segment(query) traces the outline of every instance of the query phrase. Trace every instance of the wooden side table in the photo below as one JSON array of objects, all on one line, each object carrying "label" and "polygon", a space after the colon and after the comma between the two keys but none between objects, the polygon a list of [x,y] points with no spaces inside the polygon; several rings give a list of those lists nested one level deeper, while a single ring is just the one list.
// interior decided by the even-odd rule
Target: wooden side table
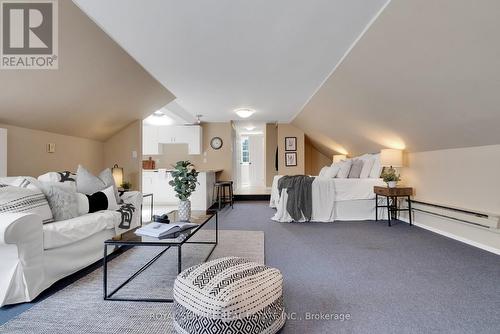
[{"label": "wooden side table", "polygon": [[[413,188],[409,187],[401,187],[391,188],[379,186],[375,186],[374,189],[376,205],[376,221],[378,221],[378,208],[386,208],[388,216],[388,226],[391,226],[392,219],[397,217],[397,212],[404,211],[408,211],[409,220],[410,226],[412,225],[411,204],[410,196],[412,196],[413,192]],[[408,202],[408,208],[403,209],[398,206],[398,197],[406,197]],[[378,196],[386,197],[386,205],[379,206]]]}]

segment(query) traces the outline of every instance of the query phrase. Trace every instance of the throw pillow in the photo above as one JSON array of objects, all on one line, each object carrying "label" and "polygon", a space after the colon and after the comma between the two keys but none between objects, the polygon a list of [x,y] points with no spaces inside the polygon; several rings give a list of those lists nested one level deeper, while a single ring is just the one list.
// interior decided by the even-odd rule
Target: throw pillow
[{"label": "throw pillow", "polygon": [[337,175],[335,176],[338,178],[347,178],[349,174],[352,164],[352,160],[350,159],[346,159],[348,160],[343,160],[339,162],[339,166],[340,168]]},{"label": "throw pillow", "polygon": [[72,187],[63,183],[39,182],[39,186],[46,197],[49,203],[51,209],[55,220],[58,221],[74,218],[78,216],[78,202],[77,198],[76,193]]},{"label": "throw pillow", "polygon": [[380,154],[376,154],[375,156],[374,154],[374,163],[369,177],[372,178],[380,178],[381,172],[382,172],[382,168],[380,160]]},{"label": "throw pillow", "polygon": [[12,186],[3,184],[0,184],[0,213],[10,212],[19,213],[30,213],[38,215],[42,220],[43,223],[49,223],[54,221],[53,215],[50,208],[45,195],[36,187],[32,188]]},{"label": "throw pillow", "polygon": [[119,194],[112,175],[111,169],[108,168],[104,170],[97,176],[95,176],[79,164],[77,172],[77,192],[85,194],[90,195],[112,186],[114,191],[117,202],[118,204],[120,199]]},{"label": "throw pillow", "polygon": [[78,203],[78,209],[79,215],[83,215],[89,213],[91,213],[103,210],[118,210],[119,206],[117,205],[113,187],[111,186],[102,191],[89,195],[77,193]]},{"label": "throw pillow", "polygon": [[328,170],[331,168],[328,166],[326,166],[322,168],[318,176],[319,178],[323,178],[327,177],[326,174],[327,176]]},{"label": "throw pillow", "polygon": [[332,164],[332,165],[329,169],[326,175],[326,177],[331,178],[335,178],[338,174],[340,170],[340,165],[338,164]]},{"label": "throw pillow", "polygon": [[364,161],[363,167],[360,174],[360,178],[367,178],[369,177],[375,161],[373,158],[372,158]]},{"label": "throw pillow", "polygon": [[360,176],[364,163],[364,161],[360,159],[357,159],[353,160],[351,168],[349,173],[348,178],[360,178]]},{"label": "throw pillow", "polygon": [[63,171],[59,172],[49,172],[45,174],[39,176],[37,179],[42,182],[59,182],[64,183],[71,186],[72,187],[76,190],[76,174],[72,172],[68,171]]}]

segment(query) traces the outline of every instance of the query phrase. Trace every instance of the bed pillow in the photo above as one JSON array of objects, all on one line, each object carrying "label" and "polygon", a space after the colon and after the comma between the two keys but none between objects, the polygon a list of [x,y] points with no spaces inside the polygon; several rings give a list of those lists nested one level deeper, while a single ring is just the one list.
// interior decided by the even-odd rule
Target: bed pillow
[{"label": "bed pillow", "polygon": [[35,187],[33,188],[14,186],[4,184],[0,184],[0,213],[12,212],[13,213],[31,213],[39,216],[44,224],[49,223],[54,221],[53,215],[46,197],[41,190]]},{"label": "bed pillow", "polygon": [[85,194],[90,195],[103,190],[111,186],[112,186],[114,191],[117,205],[120,198],[119,194],[112,175],[111,169],[108,168],[104,170],[97,176],[95,176],[79,164],[77,172],[77,180],[76,184],[77,188],[77,192]]},{"label": "bed pillow", "polygon": [[78,202],[76,193],[72,186],[63,183],[53,182],[39,182],[38,186],[42,191],[46,197],[55,220],[56,221],[60,221],[70,219],[79,216],[78,211]]},{"label": "bed pillow", "polygon": [[326,177],[329,178],[335,178],[338,174],[340,169],[340,165],[338,164],[333,164],[329,169],[327,172]]},{"label": "bed pillow", "polygon": [[357,159],[353,160],[351,168],[349,173],[348,178],[360,178],[360,176],[364,163],[364,161],[360,159]]},{"label": "bed pillow", "polygon": [[343,160],[338,163],[339,169],[338,174],[335,176],[338,178],[347,178],[349,174],[352,164],[352,160],[350,159],[346,159],[348,160]]},{"label": "bed pillow", "polygon": [[328,166],[326,166],[322,168],[318,176],[318,178],[325,178],[328,176],[326,176],[328,172],[328,170],[331,168]]},{"label": "bed pillow", "polygon": [[369,177],[372,178],[380,178],[381,172],[382,172],[382,168],[380,160],[380,154],[376,154],[378,155],[374,155],[374,163]]},{"label": "bed pillow", "polygon": [[359,177],[362,178],[367,178],[369,177],[375,161],[373,158],[371,158],[365,160]]},{"label": "bed pillow", "polygon": [[78,211],[79,215],[83,215],[89,213],[91,213],[103,210],[118,210],[119,208],[114,194],[114,190],[112,186],[111,186],[103,190],[95,193],[91,195],[81,194],[83,193],[77,193],[78,205]]}]

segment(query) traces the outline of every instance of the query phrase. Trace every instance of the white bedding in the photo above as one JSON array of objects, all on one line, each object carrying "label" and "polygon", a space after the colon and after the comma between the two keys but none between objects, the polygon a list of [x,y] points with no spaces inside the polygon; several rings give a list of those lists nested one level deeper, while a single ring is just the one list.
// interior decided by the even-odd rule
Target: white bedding
[{"label": "white bedding", "polygon": [[[372,200],[376,197],[372,188],[377,185],[384,185],[382,179],[369,178],[363,179],[315,178],[312,184],[312,221],[329,222],[337,220],[336,207],[336,203],[346,201]],[[280,198],[278,187],[278,180],[283,176],[275,176],[273,180],[272,190],[270,203],[270,207],[274,207],[278,210],[272,219],[276,221],[285,222],[291,222],[291,218],[286,210],[287,196],[286,191],[283,191]],[[368,216],[363,219],[372,219],[374,216]],[[373,208],[375,204],[373,200]]]}]

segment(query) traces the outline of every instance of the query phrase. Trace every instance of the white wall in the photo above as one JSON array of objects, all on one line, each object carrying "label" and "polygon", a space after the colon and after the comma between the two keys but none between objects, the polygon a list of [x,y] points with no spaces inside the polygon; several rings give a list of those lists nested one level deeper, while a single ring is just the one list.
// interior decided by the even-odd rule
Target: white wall
[{"label": "white wall", "polygon": [[[402,170],[403,182],[415,188],[415,199],[427,202],[444,204],[467,209],[500,215],[500,145],[485,146],[414,153],[407,154],[407,167]],[[416,212],[415,217],[415,222],[423,227],[500,254],[500,230],[492,231],[488,229]]]},{"label": "white wall", "polygon": [[7,130],[2,128],[0,128],[0,177],[5,177],[7,174]]}]

